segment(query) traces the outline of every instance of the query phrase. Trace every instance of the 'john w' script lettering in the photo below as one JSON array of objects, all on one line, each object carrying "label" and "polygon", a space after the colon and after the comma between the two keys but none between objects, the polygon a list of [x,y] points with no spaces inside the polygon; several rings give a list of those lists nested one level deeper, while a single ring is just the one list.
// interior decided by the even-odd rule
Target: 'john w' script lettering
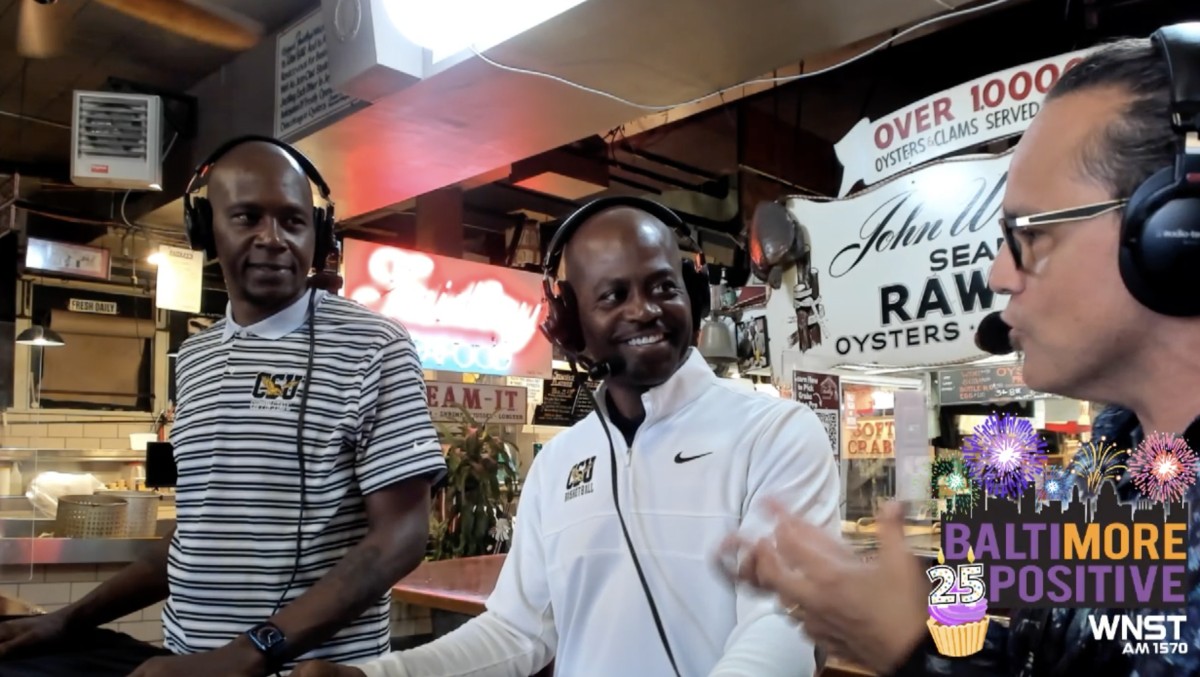
[{"label": "'john w' script lettering", "polygon": [[[840,277],[852,271],[872,252],[881,253],[937,240],[942,233],[944,205],[959,196],[939,197],[939,206],[933,220],[923,212],[927,211],[926,202],[918,201],[918,191],[913,190],[893,197],[881,205],[867,218],[860,229],[860,242],[846,246],[832,258],[828,273],[833,277]],[[993,223],[1001,207],[998,199],[1008,178],[1006,171],[994,186],[989,187],[987,178],[972,179],[973,192],[970,188],[962,197],[969,199],[958,214],[949,229],[949,237],[954,238],[965,232],[974,233]],[[898,228],[894,227],[902,220]]]}]

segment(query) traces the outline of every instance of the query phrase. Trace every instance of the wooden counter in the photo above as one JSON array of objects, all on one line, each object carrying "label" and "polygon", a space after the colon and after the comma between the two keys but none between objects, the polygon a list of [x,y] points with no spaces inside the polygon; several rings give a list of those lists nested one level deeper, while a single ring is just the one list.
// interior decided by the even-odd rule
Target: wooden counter
[{"label": "wooden counter", "polygon": [[417,568],[392,588],[393,598],[411,605],[470,615],[480,615],[485,609],[485,603],[495,586],[505,555],[490,555],[421,563]]},{"label": "wooden counter", "polygon": [[[392,588],[393,599],[412,605],[467,615],[478,615],[484,611],[487,598],[494,589],[505,555],[494,555],[428,562],[424,562]],[[831,657],[822,673],[822,677],[870,677],[873,673],[862,668]],[[543,674],[550,675],[549,668]]]}]

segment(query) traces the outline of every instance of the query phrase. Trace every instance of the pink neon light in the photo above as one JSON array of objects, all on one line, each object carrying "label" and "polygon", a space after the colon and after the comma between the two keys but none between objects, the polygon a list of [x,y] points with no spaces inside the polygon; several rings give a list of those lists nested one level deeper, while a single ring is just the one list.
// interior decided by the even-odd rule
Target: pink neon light
[{"label": "pink neon light", "polygon": [[349,292],[350,298],[387,316],[397,319],[415,334],[422,334],[474,343],[490,344],[509,354],[516,354],[525,348],[537,333],[542,303],[531,305],[512,297],[498,280],[479,280],[455,290],[453,282],[447,282],[438,289],[430,289],[430,278],[435,271],[435,260],[423,254],[390,248],[379,248],[369,255],[367,270],[371,284],[361,285]]}]

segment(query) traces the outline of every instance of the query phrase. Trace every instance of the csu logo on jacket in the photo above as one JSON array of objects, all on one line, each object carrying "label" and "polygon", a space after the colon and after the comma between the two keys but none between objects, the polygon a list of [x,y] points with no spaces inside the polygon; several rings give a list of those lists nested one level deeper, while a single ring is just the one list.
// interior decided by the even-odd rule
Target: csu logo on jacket
[{"label": "csu logo on jacket", "polygon": [[574,465],[570,470],[566,484],[566,490],[564,502],[583,495],[592,493],[594,489],[593,484],[593,474],[596,456],[594,456]]},{"label": "csu logo on jacket", "polygon": [[256,377],[252,392],[251,409],[290,410],[292,401],[296,396],[304,380],[301,375],[291,374],[275,374],[260,372]]}]

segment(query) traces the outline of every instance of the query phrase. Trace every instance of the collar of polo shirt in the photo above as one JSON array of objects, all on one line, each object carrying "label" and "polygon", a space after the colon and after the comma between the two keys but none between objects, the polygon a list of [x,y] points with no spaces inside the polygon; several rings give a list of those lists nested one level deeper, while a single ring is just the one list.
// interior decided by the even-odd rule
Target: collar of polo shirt
[{"label": "collar of polo shirt", "polygon": [[[306,318],[309,293],[305,293],[299,299],[289,306],[273,315],[247,327],[242,327],[233,320],[231,305],[227,303],[222,341],[228,341],[242,330],[261,338],[271,340],[278,340],[303,326]],[[322,290],[317,290],[315,304],[318,305],[327,293]]]}]

